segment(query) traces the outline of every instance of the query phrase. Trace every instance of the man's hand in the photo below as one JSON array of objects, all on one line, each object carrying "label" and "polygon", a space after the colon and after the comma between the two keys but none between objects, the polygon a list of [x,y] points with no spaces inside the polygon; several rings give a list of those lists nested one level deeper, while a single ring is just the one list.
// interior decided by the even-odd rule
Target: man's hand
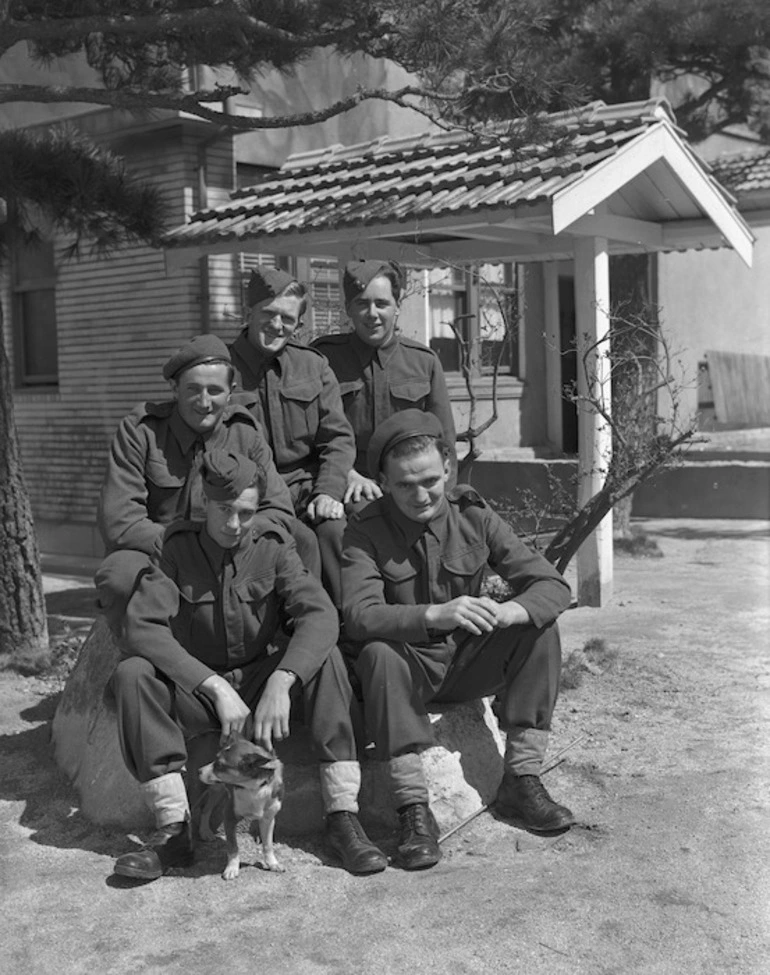
[{"label": "man's hand", "polygon": [[273,741],[280,741],[289,736],[289,722],[291,703],[289,691],[297,679],[295,674],[282,670],[276,670],[268,679],[254,713],[253,737],[255,742],[268,749],[273,748]]},{"label": "man's hand", "polygon": [[519,603],[515,600],[510,600],[502,603],[495,603],[496,625],[499,628],[506,628],[513,625],[529,625],[533,622],[528,611]]},{"label": "man's hand", "polygon": [[350,503],[357,503],[363,500],[371,501],[381,497],[383,493],[381,488],[376,481],[362,475],[352,468],[348,474],[348,482],[346,491],[343,499],[345,504]]},{"label": "man's hand", "polygon": [[325,494],[319,494],[312,499],[307,507],[307,513],[310,520],[315,522],[319,522],[325,520],[337,520],[342,518],[344,513],[344,507],[342,503]]},{"label": "man's hand", "polygon": [[461,596],[443,604],[433,604],[428,607],[425,614],[425,621],[428,629],[449,632],[459,627],[477,635],[494,630],[496,623],[494,601],[486,597]]},{"label": "man's hand", "polygon": [[243,733],[246,722],[250,715],[249,709],[240,696],[224,678],[218,675],[212,675],[204,680],[199,686],[210,698],[214,704],[221,727],[220,741],[222,744],[232,732]]},{"label": "man's hand", "polygon": [[425,621],[428,629],[448,632],[457,628],[462,628],[475,635],[491,632],[495,628],[506,628],[512,625],[527,624],[531,623],[531,619],[526,609],[514,599],[501,604],[488,597],[460,596],[444,604],[433,604],[428,607],[425,614]]}]

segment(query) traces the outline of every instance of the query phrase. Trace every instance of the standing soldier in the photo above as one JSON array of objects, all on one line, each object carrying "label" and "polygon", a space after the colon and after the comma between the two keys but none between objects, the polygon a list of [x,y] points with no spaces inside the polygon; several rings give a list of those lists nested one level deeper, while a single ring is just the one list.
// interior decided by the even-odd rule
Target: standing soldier
[{"label": "standing soldier", "polygon": [[201,517],[203,501],[200,471],[204,453],[212,449],[234,450],[251,458],[266,471],[266,488],[259,507],[269,516],[291,529],[295,520],[288,490],[275,468],[269,447],[257,421],[245,408],[230,404],[234,372],[227,346],[213,334],[197,336],[178,349],[165,363],[162,376],[170,383],[174,400],[141,404],[122,420],[112,442],[98,505],[97,522],[108,554],[97,571],[95,580],[100,604],[115,634],[119,634],[126,603],[138,575],[162,542],[166,527],[176,520]]},{"label": "standing soldier", "polygon": [[338,383],[325,358],[317,351],[292,340],[304,313],[307,301],[305,287],[284,270],[260,267],[252,272],[248,287],[249,323],[230,348],[232,360],[239,373],[241,386],[247,395],[237,394],[236,399],[250,409],[261,422],[273,452],[276,468],[288,485],[297,517],[314,530],[320,550],[324,582],[336,606],[341,606],[339,555],[345,522],[343,500],[356,453],[353,432],[343,411]]},{"label": "standing soldier", "polygon": [[343,286],[347,313],[353,326],[352,332],[321,337],[312,344],[326,356],[339,382],[345,411],[354,431],[356,443],[355,467],[349,472],[345,501],[371,500],[381,496],[377,473],[368,468],[367,451],[373,430],[393,413],[415,408],[434,413],[439,419],[449,448],[452,471],[456,470],[455,430],[450,401],[439,359],[432,350],[399,334],[396,327],[403,293],[405,278],[403,269],[397,263],[375,260],[349,262],[344,269]]}]

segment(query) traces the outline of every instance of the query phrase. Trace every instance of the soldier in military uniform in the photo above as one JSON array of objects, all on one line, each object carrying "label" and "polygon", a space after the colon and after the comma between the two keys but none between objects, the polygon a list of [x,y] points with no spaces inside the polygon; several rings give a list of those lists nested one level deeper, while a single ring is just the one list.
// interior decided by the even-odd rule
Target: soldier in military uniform
[{"label": "soldier in military uniform", "polygon": [[305,287],[284,270],[266,267],[253,270],[248,287],[249,323],[229,349],[245,395],[237,394],[236,400],[249,408],[261,422],[271,446],[276,467],[290,489],[296,515],[315,532],[320,550],[324,582],[337,607],[341,604],[339,557],[345,521],[343,500],[355,455],[355,443],[352,429],[343,411],[338,382],[323,355],[291,338],[301,323],[307,301]]},{"label": "soldier in military uniform", "polygon": [[201,462],[205,451],[224,447],[249,456],[266,471],[267,481],[260,507],[276,521],[291,527],[295,519],[288,489],[275,468],[269,447],[258,423],[245,407],[230,404],[234,373],[228,349],[218,337],[208,334],[195,337],[176,351],[163,366],[163,376],[170,383],[175,399],[166,402],[140,404],[121,422],[112,442],[98,505],[97,522],[108,554],[95,576],[100,604],[115,634],[119,633],[126,602],[136,577],[161,542],[167,526],[178,519],[202,516]]},{"label": "soldier in military uniform", "polygon": [[[288,736],[292,697],[302,696],[305,716],[320,764],[321,791],[327,818],[327,842],[349,872],[364,874],[384,870],[388,860],[365,834],[357,818],[360,775],[354,729],[356,706],[337,644],[338,617],[319,581],[304,568],[289,534],[258,511],[266,481],[265,472],[245,456],[212,449],[203,462],[204,521],[178,521],[166,530],[158,564],[142,572],[126,611],[124,655],[113,676],[121,751],[155,819],[159,835],[146,848],[119,857],[114,872],[138,879],[155,880],[171,867],[192,863],[189,803],[182,775],[189,739],[211,733],[247,733],[266,748]],[[291,619],[290,631],[281,631],[281,622]]]},{"label": "soldier in military uniform", "polygon": [[[410,410],[395,414],[377,428],[369,444],[369,473],[378,474],[385,495],[351,516],[345,535],[342,564],[344,618],[348,638],[358,642],[357,672],[361,681],[368,734],[374,739],[376,757],[387,765],[393,799],[400,818],[399,859],[406,870],[433,866],[441,857],[419,753],[432,743],[427,709],[496,694],[496,714],[506,737],[503,778],[497,797],[497,809],[529,831],[545,833],[567,829],[574,821],[572,813],[549,796],[539,778],[558,690],[561,656],[556,619],[570,603],[570,589],[562,577],[541,555],[531,552],[469,485],[446,490],[450,472],[449,453],[441,423],[432,413]],[[511,587],[513,597],[501,604],[480,593],[487,564]]]},{"label": "soldier in military uniform", "polygon": [[432,350],[397,333],[397,324],[405,279],[403,270],[397,263],[375,260],[349,262],[344,268],[343,285],[347,313],[354,329],[350,332],[320,337],[312,345],[326,356],[339,382],[345,413],[353,428],[356,442],[355,466],[349,473],[345,501],[371,500],[381,495],[377,474],[368,468],[367,452],[370,439],[375,428],[394,413],[415,408],[433,412],[439,419],[449,451],[452,471],[456,470],[454,421],[442,368],[437,356]]}]

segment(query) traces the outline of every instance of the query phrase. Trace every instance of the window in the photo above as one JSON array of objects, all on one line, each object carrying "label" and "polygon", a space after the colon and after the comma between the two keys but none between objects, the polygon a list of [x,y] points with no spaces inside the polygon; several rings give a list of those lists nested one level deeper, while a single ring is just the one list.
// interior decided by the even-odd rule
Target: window
[{"label": "window", "polygon": [[13,338],[17,384],[23,387],[56,385],[58,381],[58,352],[56,310],[56,272],[53,243],[45,241],[16,243],[13,254],[12,304]]},{"label": "window", "polygon": [[515,285],[515,265],[505,264],[467,268],[436,269],[430,272],[430,346],[438,355],[446,372],[459,372],[461,367],[461,343],[466,342],[472,374],[479,375],[492,373],[497,363],[504,374],[516,375],[518,371],[517,343],[518,323],[517,293]]}]

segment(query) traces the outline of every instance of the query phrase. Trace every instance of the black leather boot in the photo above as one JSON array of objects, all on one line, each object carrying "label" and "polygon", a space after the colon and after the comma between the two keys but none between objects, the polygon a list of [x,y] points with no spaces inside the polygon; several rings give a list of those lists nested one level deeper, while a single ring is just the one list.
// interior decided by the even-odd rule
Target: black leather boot
[{"label": "black leather boot", "polygon": [[499,788],[495,802],[495,809],[501,815],[512,820],[517,826],[534,833],[551,833],[564,831],[575,823],[574,815],[568,808],[555,802],[544,787],[539,777],[535,775],[516,776],[506,771]]},{"label": "black leather boot", "polygon": [[340,811],[327,815],[326,837],[327,843],[332,852],[339,857],[344,868],[352,874],[361,875],[379,872],[387,867],[387,859],[384,853],[368,838],[355,813],[347,811]]},{"label": "black leather boot", "polygon": [[184,822],[169,825],[158,830],[153,843],[138,851],[125,854],[117,859],[114,866],[114,873],[123,876],[143,880],[154,880],[160,878],[168,870],[174,867],[188,867],[194,863],[190,823]]},{"label": "black leather boot", "polygon": [[405,870],[419,870],[431,867],[438,863],[442,856],[438,841],[439,829],[434,817],[427,804],[417,803],[401,807],[398,811],[399,819],[398,862]]}]

